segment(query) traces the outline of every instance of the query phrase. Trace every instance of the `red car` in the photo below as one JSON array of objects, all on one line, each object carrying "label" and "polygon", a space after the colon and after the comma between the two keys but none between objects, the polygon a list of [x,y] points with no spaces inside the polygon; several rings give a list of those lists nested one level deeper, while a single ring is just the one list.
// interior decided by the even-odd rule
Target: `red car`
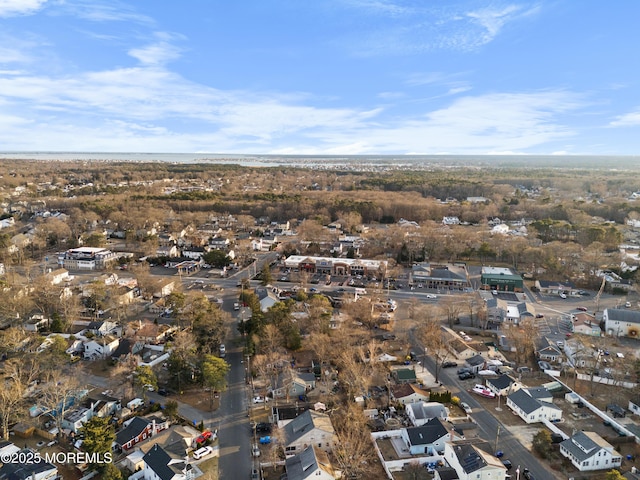
[{"label": "red car", "polygon": [[203,443],[205,442],[213,436],[211,435],[213,435],[211,431],[205,431],[196,439],[196,443]]}]

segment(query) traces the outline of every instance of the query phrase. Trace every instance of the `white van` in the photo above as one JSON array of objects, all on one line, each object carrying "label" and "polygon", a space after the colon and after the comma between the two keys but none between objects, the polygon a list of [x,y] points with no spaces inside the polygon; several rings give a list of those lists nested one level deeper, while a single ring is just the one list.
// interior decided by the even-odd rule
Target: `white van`
[{"label": "white van", "polygon": [[205,446],[195,451],[193,455],[194,459],[199,459],[207,455],[211,454],[213,450],[211,446]]}]

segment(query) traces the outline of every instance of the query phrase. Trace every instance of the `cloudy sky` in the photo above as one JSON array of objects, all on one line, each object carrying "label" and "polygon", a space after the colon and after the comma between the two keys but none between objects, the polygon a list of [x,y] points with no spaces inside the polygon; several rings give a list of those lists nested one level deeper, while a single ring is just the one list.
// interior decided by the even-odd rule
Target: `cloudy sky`
[{"label": "cloudy sky", "polygon": [[594,0],[487,1],[425,0],[121,0],[0,0],[0,151],[187,152],[289,154],[640,154],[640,80],[638,60],[640,1],[624,0],[610,3]]}]

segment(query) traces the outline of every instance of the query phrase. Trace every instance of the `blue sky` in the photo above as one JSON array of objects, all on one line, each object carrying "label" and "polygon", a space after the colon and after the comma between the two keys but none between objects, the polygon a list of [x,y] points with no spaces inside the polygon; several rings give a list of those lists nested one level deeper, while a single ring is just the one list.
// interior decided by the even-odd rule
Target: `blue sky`
[{"label": "blue sky", "polygon": [[640,2],[629,0],[610,3],[593,0],[511,1],[401,0],[134,0],[0,0],[0,151],[212,152],[216,153],[319,154],[640,154],[640,76],[638,59]]}]

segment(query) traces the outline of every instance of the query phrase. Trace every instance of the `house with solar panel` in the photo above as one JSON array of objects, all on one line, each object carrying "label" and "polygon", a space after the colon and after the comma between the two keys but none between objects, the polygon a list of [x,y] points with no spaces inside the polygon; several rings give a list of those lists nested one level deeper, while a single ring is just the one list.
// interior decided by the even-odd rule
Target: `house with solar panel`
[{"label": "house with solar panel", "polygon": [[445,450],[444,457],[449,466],[455,470],[458,480],[475,480],[480,479],[505,480],[507,470],[501,460],[491,453],[491,446],[488,442],[475,440],[459,440],[445,442]]},{"label": "house with solar panel", "polygon": [[569,459],[576,468],[581,471],[606,470],[620,467],[622,459],[620,453],[616,451],[612,445],[594,432],[584,431],[576,431],[572,437],[560,443],[560,451],[563,456]]}]

